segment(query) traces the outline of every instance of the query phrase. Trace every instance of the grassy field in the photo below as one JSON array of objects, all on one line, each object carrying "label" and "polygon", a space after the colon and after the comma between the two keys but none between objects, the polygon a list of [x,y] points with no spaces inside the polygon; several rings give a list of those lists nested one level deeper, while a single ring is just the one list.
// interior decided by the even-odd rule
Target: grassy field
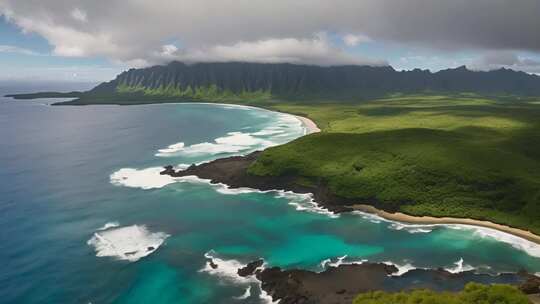
[{"label": "grassy field", "polygon": [[265,106],[281,111],[304,115],[314,120],[324,132],[304,137],[285,145],[268,149],[248,171],[256,175],[297,175],[299,183],[311,185],[323,180],[333,193],[343,197],[357,199],[359,203],[369,203],[390,211],[397,210],[414,215],[464,217],[490,221],[530,230],[540,235],[540,99],[497,98],[491,99],[469,95],[451,96],[397,96],[355,104],[270,104]]}]

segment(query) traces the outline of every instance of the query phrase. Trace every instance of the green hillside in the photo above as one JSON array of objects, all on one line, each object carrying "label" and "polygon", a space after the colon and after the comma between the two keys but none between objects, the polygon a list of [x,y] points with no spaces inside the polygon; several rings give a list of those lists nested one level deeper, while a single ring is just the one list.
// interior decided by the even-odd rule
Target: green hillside
[{"label": "green hillside", "polygon": [[305,115],[311,118],[322,128],[323,132],[306,136],[285,145],[267,149],[249,169],[251,175],[295,175],[303,185],[325,183],[333,194],[390,211],[400,211],[414,215],[465,217],[490,221],[540,232],[540,99],[498,100],[467,96],[395,96],[391,98],[354,105],[332,104],[299,105],[279,104],[271,106],[281,111]]}]

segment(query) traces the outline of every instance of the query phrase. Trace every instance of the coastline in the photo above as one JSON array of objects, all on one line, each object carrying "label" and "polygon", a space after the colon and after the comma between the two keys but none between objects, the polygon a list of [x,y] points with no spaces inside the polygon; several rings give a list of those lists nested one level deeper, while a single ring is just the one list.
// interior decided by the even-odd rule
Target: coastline
[{"label": "coastline", "polygon": [[321,129],[317,126],[315,122],[314,122],[310,119],[306,117],[297,115],[294,115],[295,117],[301,121],[303,125],[306,129],[306,135],[310,134],[315,133],[321,132]]},{"label": "coastline", "polygon": [[[346,204],[343,209],[330,210],[333,212],[341,212],[354,211],[358,211],[376,215],[388,220],[409,224],[440,225],[452,225],[452,224],[473,226],[492,229],[515,236],[534,243],[540,245],[540,235],[535,234],[527,230],[512,227],[488,221],[476,220],[468,218],[437,217],[429,216],[414,216],[399,212],[393,213],[378,209],[370,205],[362,204]],[[290,113],[282,112],[293,116],[300,120],[303,126],[306,130],[306,135],[321,132],[321,130],[314,121],[304,116],[301,116]],[[211,175],[202,177],[204,178],[223,183],[235,188],[246,186],[241,182],[242,178],[233,182],[230,180],[223,181],[220,177]],[[267,181],[261,181],[247,187],[262,190],[271,190]],[[248,160],[257,156],[249,155],[242,157],[232,157],[232,163],[239,162],[243,158],[247,158],[248,163],[254,160]],[[252,106],[229,104],[220,104],[223,105],[249,107],[278,112],[281,112],[270,108],[265,108]],[[309,192],[313,194],[313,189],[301,189],[300,193],[304,193]],[[175,175],[174,170],[169,171],[165,170],[162,174],[170,174]],[[239,168],[226,168],[229,173],[236,171]],[[317,205],[328,209],[328,205],[317,202]],[[227,159],[220,159],[226,163],[231,161]],[[199,176],[201,172],[198,172],[191,175]],[[288,189],[294,192],[299,189]],[[210,163],[219,162],[219,159]],[[241,166],[247,166],[246,163]],[[209,104],[217,104],[215,103],[206,103]],[[249,180],[254,181],[250,178]]]},{"label": "coastline", "polygon": [[529,231],[504,225],[491,222],[466,218],[439,217],[425,216],[414,216],[405,214],[400,212],[392,213],[378,209],[370,205],[360,204],[351,206],[354,210],[379,216],[382,218],[392,221],[413,224],[438,225],[436,224],[450,225],[454,224],[474,226],[493,229],[499,231],[513,235],[527,240],[540,245],[540,236]]},{"label": "coastline", "polygon": [[[424,224],[428,225],[433,224],[454,224],[474,226],[492,229],[510,234],[524,239],[540,245],[540,236],[529,231],[487,221],[477,220],[466,218],[439,217],[425,216],[414,216],[398,212],[394,213],[390,213],[376,208],[370,205],[360,204],[348,206],[357,211],[374,214],[388,220],[405,223],[414,224]],[[192,102],[161,102],[137,104],[132,105],[150,105],[173,104],[200,104],[221,105],[256,108],[276,112],[281,112],[271,108],[252,105],[218,102]],[[293,116],[300,120],[303,126],[306,130],[306,135],[321,132],[321,130],[314,121],[306,117],[297,115],[291,113],[283,112]],[[62,101],[52,105],[65,105]],[[121,105],[123,104],[112,103],[112,105]],[[324,205],[319,205],[324,207]]]},{"label": "coastline", "polygon": [[[530,231],[512,227],[488,221],[477,220],[468,218],[438,217],[428,216],[414,216],[399,212],[391,213],[374,207],[370,205],[361,204],[357,204],[352,206],[354,210],[376,215],[388,220],[405,223],[414,224],[424,224],[428,225],[433,224],[443,224],[450,225],[454,224],[474,226],[493,229],[499,231],[513,235],[535,243],[540,245],[540,235],[535,234]],[[307,130],[306,134],[321,132],[320,128],[311,119],[302,116],[294,115],[296,117],[303,123]]]}]

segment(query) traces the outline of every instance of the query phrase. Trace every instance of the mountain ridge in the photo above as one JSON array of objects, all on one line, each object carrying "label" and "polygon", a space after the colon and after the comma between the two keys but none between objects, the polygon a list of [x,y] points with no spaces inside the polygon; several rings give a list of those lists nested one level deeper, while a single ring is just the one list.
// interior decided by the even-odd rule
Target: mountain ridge
[{"label": "mountain ridge", "polygon": [[[184,100],[286,99],[314,99],[335,100],[372,98],[394,93],[422,93],[426,92],[461,93],[470,93],[496,95],[540,96],[540,76],[504,68],[490,71],[473,71],[464,66],[434,72],[418,69],[399,71],[390,66],[347,65],[330,66],[303,65],[287,63],[215,62],[187,64],[176,60],[168,64],[128,70],[121,73],[113,80],[102,83],[78,96],[80,99],[113,100],[179,99]],[[33,94],[11,95],[17,98],[32,98]]]}]

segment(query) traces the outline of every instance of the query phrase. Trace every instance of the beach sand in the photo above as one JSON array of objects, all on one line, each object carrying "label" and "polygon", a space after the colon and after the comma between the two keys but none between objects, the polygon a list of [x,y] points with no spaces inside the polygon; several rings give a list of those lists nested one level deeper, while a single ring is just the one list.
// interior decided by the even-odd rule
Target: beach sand
[{"label": "beach sand", "polygon": [[388,220],[406,223],[419,224],[456,224],[476,226],[494,229],[500,231],[511,234],[535,243],[540,244],[540,236],[528,231],[486,221],[477,220],[466,218],[437,217],[425,216],[413,216],[402,213],[391,213],[381,210],[369,205],[360,204],[351,206],[355,209],[362,212],[374,214]]},{"label": "beach sand", "polygon": [[321,131],[318,127],[313,121],[308,118],[301,116],[295,115],[295,117],[299,119],[306,128],[307,130],[307,134],[316,133]]}]

